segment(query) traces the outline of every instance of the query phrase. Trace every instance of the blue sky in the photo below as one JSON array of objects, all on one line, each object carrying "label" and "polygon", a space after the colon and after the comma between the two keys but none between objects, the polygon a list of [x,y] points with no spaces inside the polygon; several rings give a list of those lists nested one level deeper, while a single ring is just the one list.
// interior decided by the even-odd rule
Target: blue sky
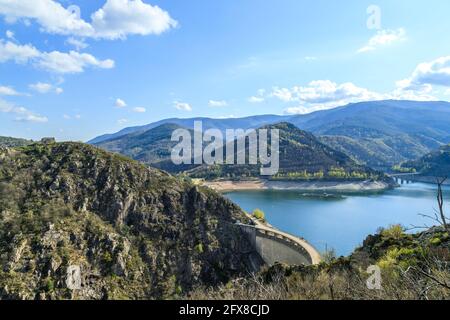
[{"label": "blue sky", "polygon": [[[254,0],[164,0],[82,0],[78,1],[34,0],[0,0],[0,135],[38,139],[44,136],[54,136],[61,140],[87,140],[103,133],[119,131],[123,127],[145,124],[169,117],[238,117],[259,114],[296,114],[331,108],[351,102],[384,99],[445,100],[450,99],[450,43],[445,35],[450,34],[450,2],[438,0],[424,2],[408,0],[371,1],[353,0],[344,1]],[[381,23],[367,25],[368,18]],[[79,17],[74,4],[80,9]]]}]

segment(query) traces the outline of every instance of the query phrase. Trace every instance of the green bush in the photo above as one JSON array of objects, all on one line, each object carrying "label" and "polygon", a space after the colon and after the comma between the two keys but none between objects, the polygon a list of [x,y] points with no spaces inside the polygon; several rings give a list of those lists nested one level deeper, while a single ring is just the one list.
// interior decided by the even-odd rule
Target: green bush
[{"label": "green bush", "polygon": [[195,246],[195,250],[199,253],[201,254],[205,251],[204,250],[203,244],[199,243],[199,244]]},{"label": "green bush", "polygon": [[399,225],[391,225],[388,229],[384,229],[381,231],[381,235],[385,238],[389,238],[398,239],[402,238],[404,234],[404,230],[403,226]]},{"label": "green bush", "polygon": [[54,285],[54,281],[51,279],[47,279],[47,281],[45,287],[45,288],[47,292],[51,292],[53,291],[55,286]]},{"label": "green bush", "polygon": [[257,219],[263,221],[265,220],[265,213],[261,210],[259,209],[255,209],[253,212],[253,216]]}]

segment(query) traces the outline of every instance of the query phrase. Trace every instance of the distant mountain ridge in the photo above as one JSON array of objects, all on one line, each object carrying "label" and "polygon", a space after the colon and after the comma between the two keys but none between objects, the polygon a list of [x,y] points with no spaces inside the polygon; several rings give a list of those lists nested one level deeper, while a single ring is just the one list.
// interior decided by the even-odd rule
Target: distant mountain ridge
[{"label": "distant mountain ridge", "polygon": [[[260,129],[272,130],[274,129],[279,130],[279,173],[273,176],[265,177],[272,180],[285,181],[346,180],[363,180],[370,179],[377,180],[384,177],[382,174],[362,165],[358,164],[344,153],[335,150],[322,143],[312,134],[299,129],[292,124],[284,122],[273,125],[264,126]],[[248,164],[242,165],[203,165],[195,168],[187,172],[189,176],[197,178],[206,178],[207,180],[222,179],[238,179],[250,177],[257,178],[261,176],[260,169],[262,165],[259,163],[255,165]],[[249,147],[247,143],[245,152],[248,156]],[[270,147],[271,141],[268,142]]]},{"label": "distant mountain ridge", "polygon": [[142,126],[132,127],[126,128],[116,133],[103,135],[88,141],[89,144],[96,144],[110,140],[119,138],[126,135],[134,133],[142,133],[151,129],[167,124],[178,125],[178,126],[190,129],[194,129],[194,121],[201,121],[203,124],[203,129],[206,130],[213,128],[222,130],[239,128],[246,129],[255,129],[264,125],[288,120],[293,116],[264,115],[259,116],[254,116],[242,118],[219,119],[215,119],[203,117],[189,118],[185,119],[173,118],[166,119]]},{"label": "distant mountain ridge", "polygon": [[25,146],[33,143],[33,141],[19,138],[8,137],[0,136],[0,147],[16,147]]},{"label": "distant mountain ridge", "polygon": [[[344,153],[333,149],[319,141],[314,135],[299,129],[295,126],[287,122],[283,122],[273,125],[264,126],[260,129],[278,129],[280,134],[280,167],[279,173],[270,179],[287,180],[360,180],[381,178],[380,173],[356,162]],[[261,164],[253,165],[248,164],[249,145],[247,140],[245,150],[247,161],[246,165],[184,165],[176,166],[171,160],[171,150],[178,142],[171,141],[172,132],[182,127],[175,124],[164,124],[141,133],[137,132],[96,144],[95,145],[106,150],[122,154],[157,168],[173,173],[184,173],[195,178],[204,178],[211,180],[222,178],[237,179],[259,177]]]},{"label": "distant mountain ridge", "polygon": [[389,167],[403,161],[416,159],[435,149],[450,142],[450,102],[428,102],[387,100],[385,101],[361,102],[329,110],[315,112],[310,114],[289,116],[266,115],[231,119],[194,118],[188,119],[166,119],[144,126],[127,128],[117,133],[98,137],[90,141],[91,144],[97,144],[132,133],[144,132],[150,129],[169,123],[192,129],[195,121],[202,121],[204,129],[217,128],[221,130],[230,129],[253,129],[281,122],[289,122],[301,129],[312,133],[317,136],[327,136],[322,141],[335,149],[345,152],[355,160],[374,167]]},{"label": "distant mountain ridge", "polygon": [[172,132],[183,127],[176,124],[166,123],[142,132],[140,131],[110,139],[106,141],[93,144],[99,147],[110,152],[119,153],[131,158],[160,169],[175,173],[191,169],[195,166],[185,165],[175,166],[170,159],[172,149],[178,142],[171,141]]}]

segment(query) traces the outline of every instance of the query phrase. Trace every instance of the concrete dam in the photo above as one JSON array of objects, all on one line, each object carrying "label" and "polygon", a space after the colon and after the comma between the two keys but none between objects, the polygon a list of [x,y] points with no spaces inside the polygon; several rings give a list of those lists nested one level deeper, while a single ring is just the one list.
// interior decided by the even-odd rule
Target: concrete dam
[{"label": "concrete dam", "polygon": [[253,221],[256,225],[237,224],[247,235],[252,245],[255,249],[266,265],[272,266],[276,263],[284,263],[290,265],[312,265],[320,263],[321,259],[320,255],[317,250],[304,240],[265,225],[257,221]]}]

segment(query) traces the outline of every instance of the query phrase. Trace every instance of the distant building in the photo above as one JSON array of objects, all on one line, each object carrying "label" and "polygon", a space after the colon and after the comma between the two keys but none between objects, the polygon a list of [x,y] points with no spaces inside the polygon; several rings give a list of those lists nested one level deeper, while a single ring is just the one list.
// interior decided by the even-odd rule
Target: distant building
[{"label": "distant building", "polygon": [[56,143],[56,139],[52,137],[46,137],[41,139],[41,143],[45,144],[49,144]]}]

